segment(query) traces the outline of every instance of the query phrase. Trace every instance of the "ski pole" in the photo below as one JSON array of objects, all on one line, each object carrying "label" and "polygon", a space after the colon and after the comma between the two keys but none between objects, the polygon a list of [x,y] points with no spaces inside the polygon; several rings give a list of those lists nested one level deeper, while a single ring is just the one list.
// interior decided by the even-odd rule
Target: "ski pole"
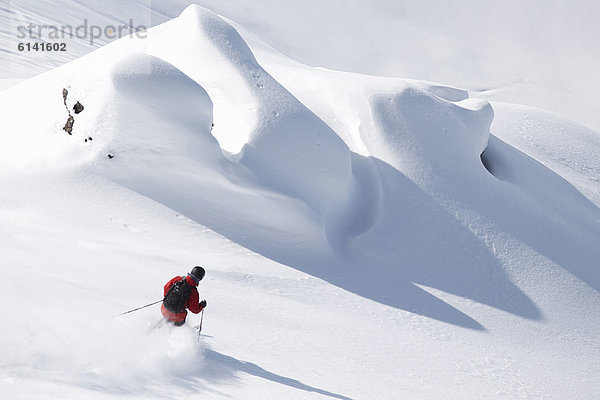
[{"label": "ski pole", "polygon": [[139,310],[153,305],[159,303],[163,301],[165,299],[161,299],[161,300],[145,305],[128,311],[122,313],[119,315],[123,315],[134,312]]},{"label": "ski pole", "polygon": [[204,311],[204,308],[201,313],[201,317],[200,322],[198,329],[198,341],[200,340],[202,327]]}]

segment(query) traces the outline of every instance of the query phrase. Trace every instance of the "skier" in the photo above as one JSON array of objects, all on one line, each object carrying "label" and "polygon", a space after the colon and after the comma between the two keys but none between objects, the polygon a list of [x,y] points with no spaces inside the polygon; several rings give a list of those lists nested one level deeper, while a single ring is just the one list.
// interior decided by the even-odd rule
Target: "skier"
[{"label": "skier", "polygon": [[204,268],[196,265],[186,277],[178,276],[171,279],[164,287],[164,299],[161,308],[161,312],[165,320],[177,326],[181,326],[185,323],[187,314],[187,309],[195,314],[200,313],[207,305],[206,300],[199,301],[199,296],[197,288],[199,281],[203,279],[205,272]]}]

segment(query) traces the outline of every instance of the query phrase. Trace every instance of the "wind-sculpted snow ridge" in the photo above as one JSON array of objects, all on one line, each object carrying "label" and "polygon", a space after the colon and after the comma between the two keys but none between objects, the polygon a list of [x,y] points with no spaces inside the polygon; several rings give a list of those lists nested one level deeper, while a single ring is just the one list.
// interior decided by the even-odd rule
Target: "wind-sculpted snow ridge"
[{"label": "wind-sculpted snow ridge", "polygon": [[[242,232],[257,226],[267,230],[260,235],[275,238],[282,232],[301,237],[310,233],[304,241],[320,243],[324,240],[320,232],[324,228],[328,242],[334,243],[342,239],[340,235],[361,233],[372,224],[372,220],[361,220],[358,202],[350,199],[363,196],[361,185],[370,185],[360,176],[354,178],[350,151],[337,134],[264,71],[236,31],[218,16],[200,7],[190,7],[149,42],[149,52],[156,56],[138,53],[127,54],[114,63],[105,79],[110,89],[90,89],[87,96],[103,97],[105,103],[92,126],[83,126],[83,137],[101,129],[102,137],[94,138],[95,142],[102,144],[98,171],[227,234],[236,235],[229,222],[235,220]],[[97,77],[85,76],[70,83],[75,87]],[[350,219],[352,227],[339,231]],[[105,154],[114,154],[115,159],[106,159]]]},{"label": "wind-sculpted snow ridge", "polygon": [[489,130],[493,117],[493,110],[487,101],[473,99],[467,99],[454,103],[415,88],[409,87],[398,93],[372,95],[370,101],[375,128],[375,133],[364,138],[371,155],[389,163],[410,179],[421,186],[435,185],[436,181],[445,181],[453,176],[468,180],[471,175],[481,173],[480,155],[486,148],[489,135]]},{"label": "wind-sculpted snow ridge", "polygon": [[[486,151],[494,111],[486,101],[468,98],[465,91],[423,82],[359,76],[298,67],[294,80],[300,85],[313,79],[331,101],[301,90],[283,79],[326,119],[326,123],[261,66],[241,35],[218,15],[198,6],[190,6],[177,18],[152,30],[144,44],[119,41],[77,61],[77,74],[68,65],[54,72],[63,82],[34,86],[43,93],[36,98],[35,108],[48,101],[46,125],[21,138],[8,154],[27,154],[32,147],[49,159],[43,165],[84,167],[163,204],[253,250],[378,301],[466,327],[483,329],[476,321],[417,287],[415,283],[430,286],[532,319],[542,317],[536,305],[506,276],[504,262],[493,250],[504,234],[524,242],[561,263],[569,262],[554,254],[565,228],[573,239],[586,234],[597,235],[597,227],[588,223],[599,211],[574,195],[589,214],[571,213],[543,199],[542,190],[532,191],[528,182],[516,181],[509,187],[486,170],[515,151],[499,149],[493,136],[491,149]],[[72,137],[59,130],[65,118],[65,103],[79,101],[86,107],[75,119]],[[565,186],[539,167],[529,181],[543,181],[559,197]],[[565,241],[589,262],[585,241]],[[579,266],[573,271],[597,288],[599,283]],[[70,95],[63,106],[59,95],[63,86]],[[369,270],[370,285],[357,277]],[[115,59],[99,68],[95,64],[110,57]],[[499,292],[510,293],[511,301],[495,294]],[[341,268],[348,272],[344,276],[331,272]],[[16,122],[25,123],[22,111]],[[10,102],[10,89],[2,100]],[[535,229],[545,226],[542,237]],[[550,204],[538,210],[538,202]]]},{"label": "wind-sculpted snow ridge", "polygon": [[[187,188],[208,183],[220,196],[185,194],[201,202],[213,202],[224,215],[239,213],[239,204],[250,200],[242,193],[258,189],[277,199],[284,195],[307,221],[319,221],[329,243],[336,248],[371,228],[380,217],[381,193],[380,182],[372,161],[353,152],[339,135],[273,78],[259,65],[248,46],[232,26],[210,11],[197,6],[190,6],[176,19],[155,29],[143,46],[120,41],[76,61],[71,69],[68,65],[47,74],[59,79],[36,79],[20,86],[38,93],[27,106],[10,115],[9,126],[28,125],[29,135],[15,135],[12,147],[4,146],[5,162],[31,168],[33,163],[42,169],[51,166],[63,168],[99,163],[101,170],[142,189],[160,191],[158,186],[147,181],[154,179],[168,185],[174,185],[174,176],[193,167],[199,170],[184,177],[199,182],[188,182]],[[416,114],[431,104],[418,104],[411,101],[433,101],[441,118],[456,112],[460,119],[464,108],[425,92],[409,83],[397,94],[397,98],[408,97],[405,108]],[[64,106],[57,101],[63,88],[69,92],[68,102],[82,101],[86,110],[75,117],[73,138],[61,134],[60,128],[66,118]],[[45,125],[32,130],[27,117],[28,111],[43,109]],[[289,222],[282,214],[272,218],[261,213],[260,218],[293,233],[298,227],[283,227]],[[371,144],[371,154],[377,156],[391,145],[393,153],[395,138]],[[432,87],[432,92],[457,98],[452,88]],[[481,143],[470,150],[472,158],[477,158],[483,147]],[[462,153],[463,143],[456,142],[452,153]],[[8,108],[13,90],[2,97]],[[410,161],[408,157],[404,160],[417,168],[427,163]],[[180,196],[172,194],[168,200],[177,202]],[[267,201],[266,209],[281,201]],[[415,116],[406,115],[409,124]],[[209,183],[207,175],[215,175]],[[439,119],[434,124],[445,123]]]},{"label": "wind-sculpted snow ridge", "polygon": [[[363,138],[371,157],[366,157],[351,152],[341,137],[266,72],[258,63],[249,48],[233,27],[211,12],[196,6],[192,6],[153,38],[148,47],[150,53],[167,61],[170,65],[148,56],[129,56],[113,68],[115,93],[109,96],[113,113],[111,125],[117,127],[112,145],[119,156],[116,161],[104,161],[114,171],[113,178],[239,240],[237,233],[218,219],[228,216],[240,223],[247,221],[241,232],[257,226],[269,227],[271,232],[286,232],[316,244],[323,252],[344,253],[350,239],[366,232],[380,220],[388,219],[381,207],[385,198],[397,195],[385,192],[374,162],[376,158],[390,163],[413,181],[434,182],[443,171],[452,170],[456,176],[474,171],[485,173],[479,158],[486,145],[492,113],[486,102],[465,100],[456,103],[442,99],[407,82],[396,95],[372,95],[372,113],[376,122],[378,113],[386,113],[388,126],[378,127]],[[239,205],[251,201],[242,192],[258,188],[271,194],[263,198],[254,198],[253,209],[262,212],[250,213]],[[187,82],[187,89],[165,91],[160,88],[174,87],[163,75],[167,69]],[[283,256],[279,251],[246,239],[245,245],[277,257]],[[214,106],[214,135],[225,150],[221,152],[209,131],[213,110]],[[432,87],[432,92],[457,97],[455,91]],[[197,104],[189,90],[202,93],[203,104]],[[159,99],[161,104],[139,103],[139,98]],[[287,248],[284,257],[293,259],[296,255]],[[218,210],[219,217],[206,213],[205,209]],[[146,146],[155,146],[156,150],[143,153]],[[433,175],[425,173],[433,166],[438,166]],[[230,124],[238,118],[244,121],[243,125]],[[173,110],[187,110],[189,117]],[[137,172],[124,175],[122,168]],[[402,132],[392,131],[399,126],[405,127]],[[146,132],[150,120],[153,132]],[[285,244],[285,237],[273,240]],[[392,109],[383,104],[389,99]],[[206,116],[201,120],[194,119],[200,114]],[[167,154],[176,154],[178,159],[172,159]],[[289,214],[303,217],[290,219]],[[200,149],[193,155],[190,149]],[[387,155],[395,153],[392,161]]]},{"label": "wind-sculpted snow ridge", "polygon": [[[326,218],[330,209],[337,207],[336,200],[345,197],[355,184],[351,174],[350,150],[333,130],[326,125],[267,73],[257,62],[248,46],[232,26],[211,12],[196,6],[191,6],[186,9],[174,24],[160,34],[150,46],[150,52],[169,62],[206,88],[215,102],[215,122],[214,134],[226,150],[234,153],[237,164],[246,168],[264,185],[278,191],[301,199],[321,217]],[[235,126],[228,122],[240,118],[242,123]],[[188,49],[194,49],[191,55]],[[173,46],[174,41],[180,45]]]}]

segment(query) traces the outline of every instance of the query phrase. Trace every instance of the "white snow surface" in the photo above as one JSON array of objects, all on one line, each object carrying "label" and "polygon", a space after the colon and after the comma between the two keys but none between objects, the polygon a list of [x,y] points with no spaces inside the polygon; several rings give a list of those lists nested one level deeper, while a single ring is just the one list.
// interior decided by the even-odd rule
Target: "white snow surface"
[{"label": "white snow surface", "polygon": [[[466,90],[426,81],[373,76],[308,66],[283,56],[242,26],[194,4],[175,18],[149,29],[146,38],[123,38],[0,92],[0,271],[4,281],[0,341],[0,391],[10,399],[212,398],[261,399],[439,399],[592,399],[600,395],[600,268],[600,133],[538,108],[475,98]],[[158,304],[124,316],[119,313],[161,299],[163,283],[199,263],[208,271],[198,290],[208,301],[200,341],[192,327],[200,318],[192,314],[183,328],[159,326]],[[86,108],[74,118],[72,136],[61,130],[77,100]],[[77,2],[72,10],[101,10],[92,2]],[[97,11],[100,19],[111,15]]]},{"label": "white snow surface", "polygon": [[[600,59],[600,30],[596,28],[596,19],[600,12],[600,2],[593,0],[559,1],[511,0],[496,1],[464,0],[447,1],[439,0],[416,1],[396,0],[304,0],[300,2],[287,2],[279,0],[159,0],[49,0],[41,1],[19,0],[0,0],[0,47],[0,88],[12,85],[19,79],[30,77],[79,57],[139,27],[152,27],[177,16],[191,3],[202,5],[233,21],[245,40],[256,36],[287,56],[308,65],[373,75],[410,78],[444,83],[464,88],[478,97],[490,100],[521,104],[549,110],[600,131],[600,115],[597,111],[597,92],[600,87],[600,75],[595,72]],[[18,51],[18,43],[37,42],[39,37],[46,42],[66,42],[66,52],[36,52]],[[49,27],[64,27],[79,28],[73,35],[58,35]],[[99,29],[113,27],[118,33],[98,34]],[[27,31],[33,22],[31,36]]]}]

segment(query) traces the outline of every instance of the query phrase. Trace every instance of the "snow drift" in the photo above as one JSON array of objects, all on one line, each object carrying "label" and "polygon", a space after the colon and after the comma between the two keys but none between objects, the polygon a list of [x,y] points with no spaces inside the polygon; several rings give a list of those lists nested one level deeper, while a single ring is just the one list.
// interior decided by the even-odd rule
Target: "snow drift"
[{"label": "snow drift", "polygon": [[[353,152],[340,136],[259,65],[248,46],[232,26],[206,9],[191,5],[179,18],[159,27],[144,45],[148,53],[135,52],[140,46],[116,42],[103,51],[116,56],[110,67],[84,69],[87,56],[78,61],[78,69],[91,72],[72,74],[65,65],[62,79],[71,96],[81,100],[87,110],[76,118],[73,138],[59,131],[60,102],[57,84],[44,99],[55,105],[54,129],[41,128],[35,138],[44,150],[50,140],[61,144],[52,164],[62,168],[65,158],[80,160],[80,165],[174,209],[252,249],[382,302],[474,328],[480,326],[461,314],[458,320],[444,317],[448,310],[428,313],[412,295],[398,294],[393,285],[420,282],[531,318],[541,317],[536,307],[503,273],[496,255],[478,237],[491,237],[499,230],[552,254],[561,241],[590,262],[590,250],[579,237],[598,234],[597,225],[587,223],[598,216],[598,210],[577,199],[587,213],[574,215],[545,198],[559,198],[565,186],[548,170],[541,168],[531,177],[504,184],[489,173],[480,159],[500,178],[510,174],[498,165],[517,165],[502,159],[518,157],[496,145],[486,151],[494,111],[486,101],[465,98],[452,88],[394,80],[392,92],[381,92],[376,78],[359,80],[356,86],[363,99],[352,99],[371,111],[361,122],[360,138],[353,137],[351,146],[367,149],[360,154]],[[392,286],[374,293],[356,288],[350,279],[337,280],[329,276],[327,264],[368,272]],[[467,251],[445,253],[418,248],[426,236],[442,249],[463,248]],[[481,292],[510,292],[521,300],[513,304]],[[471,275],[470,284],[452,278],[457,273]],[[30,152],[31,142],[24,142],[16,154]],[[543,182],[546,193],[536,189],[532,181]],[[289,240],[306,244],[291,248]],[[559,239],[567,229],[571,232],[568,239]],[[494,281],[485,277],[494,270]],[[17,120],[27,119],[15,111]],[[32,140],[34,132],[23,135]],[[80,139],[93,138],[91,144]],[[10,89],[3,99],[10,99]]]},{"label": "snow drift", "polygon": [[[572,126],[583,155],[556,156],[560,171],[537,146],[544,130],[525,129],[535,147],[528,153],[519,146],[512,126],[494,121],[494,111],[487,101],[469,98],[465,91],[433,83],[363,76],[311,68],[289,61],[277,53],[265,58],[266,46],[257,46],[268,66],[261,65],[253,50],[232,25],[207,9],[191,5],[177,18],[152,29],[145,40],[115,42],[77,60],[1,93],[0,103],[6,128],[0,137],[0,162],[9,226],[23,226],[14,215],[27,215],[16,204],[28,195],[49,197],[49,206],[28,203],[32,209],[63,213],[61,192],[67,204],[90,203],[99,217],[76,213],[100,231],[84,242],[68,234],[61,244],[82,257],[92,251],[101,259],[115,261],[103,253],[126,252],[114,232],[124,226],[134,244],[131,253],[153,266],[152,280],[165,278],[157,262],[139,254],[144,250],[162,258],[157,247],[172,251],[157,238],[149,245],[131,235],[140,232],[121,222],[105,227],[101,221],[125,220],[130,211],[148,233],[154,220],[193,248],[195,235],[177,231],[199,224],[222,235],[246,249],[320,279],[363,299],[404,312],[406,329],[422,329],[421,321],[441,322],[480,341],[480,332],[519,331],[505,340],[563,329],[574,321],[581,325],[580,341],[571,346],[563,337],[560,343],[578,358],[600,322],[597,317],[585,318],[599,305],[600,214],[596,170],[582,167],[592,165],[598,146],[596,133]],[[26,336],[3,334],[1,344],[16,343],[16,353],[9,350],[2,368],[58,369],[84,385],[115,358],[103,356],[83,332],[94,331],[96,321],[86,322],[72,331],[59,326],[37,346],[27,347],[28,340],[39,340],[23,317],[16,315],[13,322]],[[99,331],[109,343],[128,335],[133,346],[114,347],[131,374],[123,380],[144,386],[152,376],[193,380],[202,367],[202,346],[193,346],[189,331],[182,331],[179,340],[195,351],[182,355],[175,339],[162,331],[145,336],[131,331],[152,322],[144,317],[134,329],[113,321]],[[216,284],[229,289],[233,282],[244,287],[247,276],[224,268]],[[247,369],[298,389],[331,394],[237,362]],[[74,117],[72,136],[61,129],[77,100],[86,108]],[[287,314],[278,316],[288,331],[305,329]],[[120,376],[101,374],[104,387],[117,388]],[[20,236],[14,258],[25,256],[28,239]],[[298,310],[294,296],[307,296],[301,288],[293,292],[285,310]],[[171,358],[183,358],[185,373],[168,367]],[[128,364],[128,359],[149,357],[149,368]],[[19,176],[37,183],[50,176],[57,185],[19,183]],[[233,306],[238,300],[230,299],[229,312],[240,312],[249,325],[252,318]],[[325,307],[337,307],[338,291],[324,302]],[[60,257],[46,249],[50,263],[60,265]],[[154,341],[170,343],[165,350],[153,351]],[[515,109],[497,105],[511,120]],[[165,216],[166,210],[177,212],[177,223]],[[91,349],[82,359],[76,357],[78,348]],[[24,266],[9,259],[6,264],[19,271]],[[98,265],[80,267],[94,275]],[[119,274],[116,263],[106,274]],[[544,123],[552,117],[535,115]],[[167,373],[156,365],[167,363]],[[563,291],[565,281],[573,291]]]}]

